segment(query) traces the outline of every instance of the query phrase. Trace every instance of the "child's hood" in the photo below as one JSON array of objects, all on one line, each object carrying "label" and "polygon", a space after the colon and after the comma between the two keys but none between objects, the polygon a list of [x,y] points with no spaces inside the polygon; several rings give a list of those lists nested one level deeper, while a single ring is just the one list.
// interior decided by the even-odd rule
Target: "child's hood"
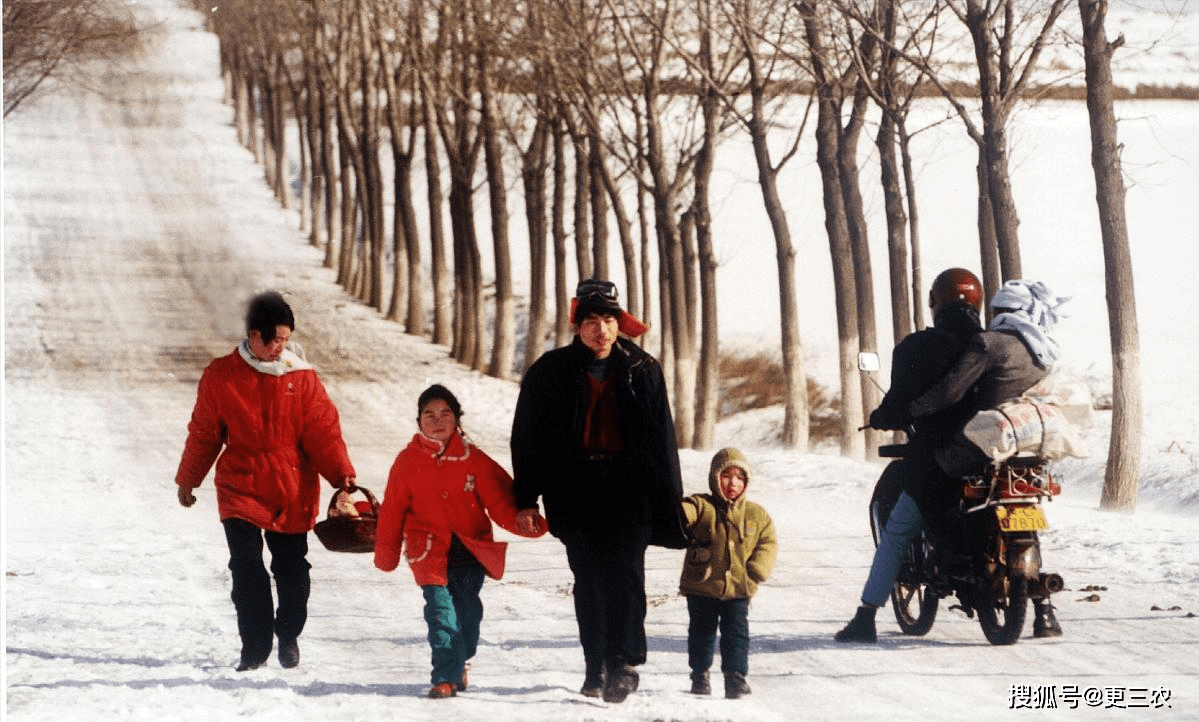
[{"label": "child's hood", "polygon": [[745,455],[738,449],[731,447],[726,447],[717,452],[712,459],[709,476],[709,488],[714,497],[728,503],[728,500],[721,491],[719,480],[720,474],[726,469],[733,466],[741,468],[744,472],[746,477],[745,490],[738,499],[744,499],[748,492],[748,488],[753,475],[751,466]]}]

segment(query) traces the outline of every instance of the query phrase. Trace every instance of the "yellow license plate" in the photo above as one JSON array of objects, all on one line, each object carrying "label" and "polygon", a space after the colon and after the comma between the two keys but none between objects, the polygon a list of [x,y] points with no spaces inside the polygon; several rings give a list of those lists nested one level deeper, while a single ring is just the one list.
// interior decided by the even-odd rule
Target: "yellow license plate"
[{"label": "yellow license plate", "polygon": [[1042,509],[1038,506],[1025,506],[1009,507],[1001,505],[995,508],[1000,529],[1005,532],[1028,531],[1035,531],[1048,529],[1048,523]]}]

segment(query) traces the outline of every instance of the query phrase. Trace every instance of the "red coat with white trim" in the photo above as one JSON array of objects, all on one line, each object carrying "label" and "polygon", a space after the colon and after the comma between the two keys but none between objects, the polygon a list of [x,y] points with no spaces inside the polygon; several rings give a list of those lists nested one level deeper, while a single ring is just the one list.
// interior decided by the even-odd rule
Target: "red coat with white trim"
[{"label": "red coat with white trim", "polygon": [[515,519],[517,510],[510,476],[505,469],[456,432],[445,445],[420,433],[399,453],[391,469],[377,524],[375,546],[375,566],[385,572],[398,568],[402,547],[406,541],[407,560],[418,585],[447,585],[447,560],[452,535],[456,536],[485,569],[488,576],[498,579],[503,575],[507,543],[494,541],[492,521],[511,532],[520,534]]},{"label": "red coat with white trim", "polygon": [[216,462],[215,482],[220,519],[239,518],[266,530],[287,533],[303,533],[312,530],[319,512],[320,488],[318,473],[335,486],[344,478],[356,476],[341,434],[338,412],[313,369],[306,365],[278,376],[256,370],[235,350],[232,354],[213,360],[203,372],[188,430],[188,436],[176,476],[178,486],[198,487]]}]

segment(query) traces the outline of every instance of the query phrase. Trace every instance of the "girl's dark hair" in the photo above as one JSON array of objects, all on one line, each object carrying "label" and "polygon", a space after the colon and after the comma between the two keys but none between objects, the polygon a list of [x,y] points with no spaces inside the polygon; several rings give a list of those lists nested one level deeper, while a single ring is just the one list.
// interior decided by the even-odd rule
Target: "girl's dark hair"
[{"label": "girl's dark hair", "polygon": [[462,408],[458,400],[450,390],[441,384],[433,384],[421,393],[418,399],[418,417],[423,411],[426,405],[433,400],[438,399],[443,400],[454,414],[456,418],[461,419],[463,412]]},{"label": "girl's dark hair", "polygon": [[254,296],[249,302],[245,320],[247,334],[254,329],[258,331],[264,344],[269,343],[275,339],[277,325],[285,325],[294,332],[295,324],[293,311],[281,294],[275,291],[267,291]]}]

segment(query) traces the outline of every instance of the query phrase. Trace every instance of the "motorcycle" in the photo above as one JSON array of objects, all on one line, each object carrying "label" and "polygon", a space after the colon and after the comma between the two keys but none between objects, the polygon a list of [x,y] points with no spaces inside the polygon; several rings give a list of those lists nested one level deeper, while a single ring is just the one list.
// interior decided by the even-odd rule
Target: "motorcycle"
[{"label": "motorcycle", "polygon": [[[976,617],[987,640],[996,646],[1016,643],[1023,632],[1029,601],[1048,601],[1050,595],[1062,590],[1065,584],[1060,574],[1043,571],[1038,532],[1049,528],[1041,503],[1062,492],[1046,459],[1023,456],[989,464],[980,474],[962,477],[960,499],[941,524],[930,524],[912,541],[890,595],[895,618],[904,634],[922,636],[933,626],[941,599],[956,594],[959,608],[969,617]],[[877,484],[869,506],[871,527],[876,547],[890,511],[899,495],[900,461],[894,461],[885,469]],[[905,455],[907,444],[881,445],[879,456],[896,459]]]}]

